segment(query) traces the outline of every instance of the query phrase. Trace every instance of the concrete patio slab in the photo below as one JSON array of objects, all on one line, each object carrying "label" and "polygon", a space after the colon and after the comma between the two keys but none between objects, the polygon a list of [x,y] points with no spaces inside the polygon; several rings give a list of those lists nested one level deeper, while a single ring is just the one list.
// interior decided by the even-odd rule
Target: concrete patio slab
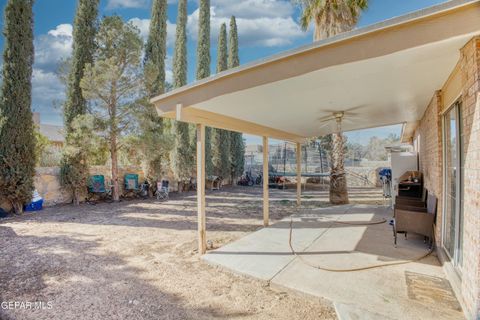
[{"label": "concrete patio slab", "polygon": [[[257,278],[262,280],[269,281],[295,258],[291,253],[288,243],[290,219],[283,220],[268,228],[264,228],[256,232],[250,234],[234,242],[224,246],[203,256],[203,259],[213,264],[221,265],[237,272]],[[325,217],[314,214],[308,215],[295,215],[293,218],[295,224],[302,228],[302,232],[296,235],[293,245],[303,251],[316,239],[324,233],[333,222],[349,210],[352,206],[344,206],[333,209],[325,209],[321,211],[329,214]],[[311,221],[315,222],[317,227],[313,227]]]},{"label": "concrete patio slab", "polygon": [[392,318],[377,313],[373,313],[366,310],[357,306],[339,303],[334,303],[336,313],[339,320],[392,320]]},{"label": "concrete patio slab", "polygon": [[[212,252],[202,257],[208,262],[223,266],[235,272],[252,276],[270,282],[271,286],[291,289],[331,300],[337,307],[338,316],[343,319],[361,319],[357,316],[369,314],[370,319],[384,318],[399,319],[463,319],[463,314],[435,254],[412,263],[350,272],[334,272],[322,270],[317,267],[341,270],[366,267],[396,261],[417,259],[428,253],[428,249],[421,236],[408,235],[407,239],[401,236],[397,248],[393,246],[392,228],[387,224],[357,225],[362,222],[374,222],[391,219],[391,210],[384,207],[362,205],[311,209],[301,209],[290,217]],[[292,245],[299,256],[292,255],[288,244],[291,218],[293,222]]]}]

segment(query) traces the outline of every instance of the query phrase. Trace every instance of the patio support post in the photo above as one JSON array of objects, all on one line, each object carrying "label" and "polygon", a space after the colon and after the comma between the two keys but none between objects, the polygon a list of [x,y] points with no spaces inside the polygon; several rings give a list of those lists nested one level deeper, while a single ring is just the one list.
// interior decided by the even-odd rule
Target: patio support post
[{"label": "patio support post", "polygon": [[268,162],[269,154],[268,137],[264,136],[263,139],[263,211],[264,225],[266,228],[269,224],[269,169]]},{"label": "patio support post", "polygon": [[205,124],[197,124],[197,144],[196,148],[197,152],[197,203],[198,225],[198,236],[199,254],[206,254],[206,222],[205,179]]},{"label": "patio support post", "polygon": [[296,145],[296,159],[297,187],[297,206],[300,206],[301,204],[301,145],[302,144],[298,143]]}]

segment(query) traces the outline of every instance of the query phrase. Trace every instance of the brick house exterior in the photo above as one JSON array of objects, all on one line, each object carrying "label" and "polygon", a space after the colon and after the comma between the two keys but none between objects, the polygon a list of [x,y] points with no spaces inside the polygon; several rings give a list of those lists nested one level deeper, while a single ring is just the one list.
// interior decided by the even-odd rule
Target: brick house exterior
[{"label": "brick house exterior", "polygon": [[[434,94],[431,101],[418,125],[412,142],[419,153],[419,161],[420,169],[424,174],[424,183],[426,188],[439,198],[435,231],[438,255],[468,319],[480,319],[480,37],[474,37],[461,49],[459,62],[444,86]],[[463,242],[462,246],[463,262],[455,267],[443,246],[443,226],[445,201],[444,178],[444,126],[443,119],[444,115],[456,102],[460,102],[460,110],[462,126],[461,140],[464,169],[463,174]]]}]

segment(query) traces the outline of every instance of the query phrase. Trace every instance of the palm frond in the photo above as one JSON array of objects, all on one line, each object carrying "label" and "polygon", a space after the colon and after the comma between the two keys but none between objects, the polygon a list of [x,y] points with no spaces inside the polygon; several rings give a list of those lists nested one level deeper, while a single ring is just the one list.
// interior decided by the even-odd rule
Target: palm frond
[{"label": "palm frond", "polygon": [[315,40],[319,40],[330,37],[343,32],[351,30],[357,23],[361,13],[363,11],[368,8],[368,0],[293,0],[295,3],[300,5],[302,9],[302,14],[300,19],[300,23],[303,30],[306,31],[312,21],[315,23]]}]

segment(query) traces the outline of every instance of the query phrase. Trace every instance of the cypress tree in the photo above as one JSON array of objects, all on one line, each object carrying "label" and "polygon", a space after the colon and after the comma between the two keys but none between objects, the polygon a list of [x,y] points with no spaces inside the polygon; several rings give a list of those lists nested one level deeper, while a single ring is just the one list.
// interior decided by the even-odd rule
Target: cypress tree
[{"label": "cypress tree", "polygon": [[164,93],[165,89],[165,67],[166,51],[167,29],[167,0],[154,0],[152,4],[152,9],[149,33],[145,49],[144,63],[152,67],[154,72],[152,87],[149,93],[152,96]]},{"label": "cypress tree", "polygon": [[236,18],[232,15],[230,22],[229,44],[228,66],[229,69],[232,68],[238,67],[240,65],[239,54],[238,33],[237,25],[236,22]]},{"label": "cypress tree", "polygon": [[197,56],[197,67],[196,76],[197,80],[200,80],[210,76],[210,65],[211,61],[210,52],[210,0],[200,0],[199,17],[199,29],[198,33]]},{"label": "cypress tree", "polygon": [[187,0],[178,0],[178,9],[176,29],[176,38],[174,55],[173,60],[173,88],[179,88],[187,84],[187,69],[188,65],[187,58],[187,35],[186,31],[187,21]]},{"label": "cypress tree", "polygon": [[64,106],[64,121],[67,133],[71,130],[71,125],[73,120],[76,116],[86,114],[87,104],[82,94],[80,86],[80,82],[83,77],[85,65],[93,62],[93,54],[95,50],[95,42],[94,42],[96,31],[99,0],[79,0],[73,28],[72,62],[67,85],[67,99]]},{"label": "cypress tree", "polygon": [[[223,178],[230,178],[230,132],[222,129],[212,129],[212,159],[214,174]],[[227,37],[226,24],[222,24],[221,27],[218,40],[217,57],[217,73],[227,70]]]},{"label": "cypress tree", "polygon": [[[175,137],[175,146],[172,155],[172,164],[175,177],[182,185],[178,189],[182,192],[183,186],[190,178],[195,166],[194,149],[191,144],[189,123],[181,122],[176,122],[174,127]],[[178,7],[175,48],[173,60],[173,84],[174,88],[178,88],[187,84],[187,36],[186,32],[187,18],[187,0],[179,0]]]},{"label": "cypress tree", "polygon": [[[230,149],[231,171],[231,176],[232,182],[236,179],[243,174],[244,168],[244,160],[245,146],[242,133],[230,132]],[[238,34],[237,26],[235,17],[232,15],[230,22],[229,45],[228,68],[234,68],[240,65],[239,55]]]},{"label": "cypress tree", "polygon": [[[197,80],[200,80],[210,76],[210,65],[211,61],[210,52],[210,0],[200,0],[199,17],[199,25],[197,51],[197,65],[196,76]],[[211,128],[207,127],[205,131],[205,166],[207,175],[211,175],[213,173],[213,169],[211,149]]]},{"label": "cypress tree", "polygon": [[[99,0],[79,0],[74,23],[73,34],[72,62],[67,85],[66,101],[64,107],[64,121],[66,132],[66,147],[75,146],[77,141],[72,141],[76,135],[73,133],[72,124],[75,118],[86,113],[87,109],[87,103],[83,96],[80,86],[80,82],[84,75],[84,69],[86,64],[93,62],[93,54],[95,50],[95,42],[94,42],[96,31]],[[77,205],[79,204],[82,191],[85,190],[88,171],[85,153],[79,152],[69,153],[65,152],[63,156],[61,168],[61,179],[62,185],[70,190],[72,195],[73,203]]]},{"label": "cypress tree", "polygon": [[[167,33],[167,11],[168,7],[167,0],[153,0],[152,5],[150,26],[145,51],[144,62],[145,68],[151,76],[147,86],[148,95],[153,96],[165,93],[165,79],[166,77],[165,68]],[[147,106],[147,112],[143,114],[143,118],[140,123],[142,133],[141,138],[146,144],[153,143],[164,140],[170,133],[169,121],[159,117],[153,105]],[[157,181],[161,178],[162,172],[162,168],[168,160],[168,155],[171,150],[166,150],[167,145],[158,146],[165,152],[151,153],[145,154],[142,160],[146,178],[150,184],[155,186]]]},{"label": "cypress tree", "polygon": [[217,67],[216,72],[219,73],[223,71],[227,70],[228,67],[227,62],[228,64],[227,40],[227,36],[226,25],[224,22],[221,26],[221,27],[218,40],[217,57]]},{"label": "cypress tree", "polygon": [[31,87],[32,67],[34,59],[33,32],[33,14],[32,10],[33,0],[9,0],[5,8],[4,32],[5,42],[5,47],[3,55],[3,83],[1,88],[0,113],[0,196],[10,202],[15,212],[19,213],[23,212],[23,205],[31,200],[34,187],[33,179],[35,172],[35,142],[34,127],[31,109]]}]

